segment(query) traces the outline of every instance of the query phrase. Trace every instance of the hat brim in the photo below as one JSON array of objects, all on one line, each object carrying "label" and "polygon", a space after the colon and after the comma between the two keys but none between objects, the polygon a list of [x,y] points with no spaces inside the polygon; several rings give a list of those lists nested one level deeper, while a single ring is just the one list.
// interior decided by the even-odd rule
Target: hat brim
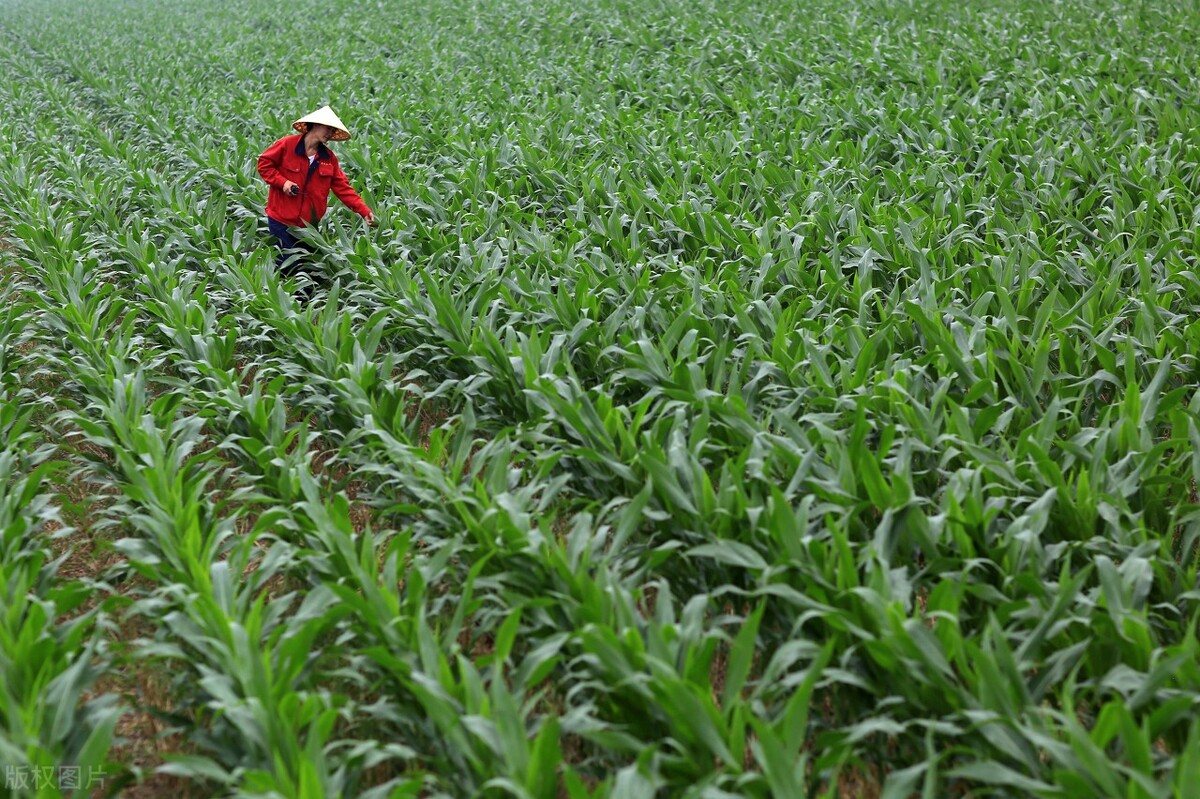
[{"label": "hat brim", "polygon": [[[351,134],[346,129],[320,122],[334,128],[335,132],[330,138],[331,141],[345,141],[351,139]],[[293,128],[301,134],[307,133],[311,123],[304,121],[297,121],[293,124]]]}]

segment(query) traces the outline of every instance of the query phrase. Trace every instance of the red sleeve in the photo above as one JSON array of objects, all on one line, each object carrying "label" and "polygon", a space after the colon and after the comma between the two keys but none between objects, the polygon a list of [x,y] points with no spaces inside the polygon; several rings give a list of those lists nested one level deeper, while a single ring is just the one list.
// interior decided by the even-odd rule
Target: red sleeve
[{"label": "red sleeve", "polygon": [[279,139],[264,151],[258,158],[257,169],[260,175],[268,185],[282,190],[287,180],[279,173],[278,168],[282,161],[285,139]]},{"label": "red sleeve", "polygon": [[331,186],[333,193],[347,206],[355,212],[364,217],[373,212],[371,210],[351,186],[344,172],[339,164],[335,164],[335,173],[332,179]]}]

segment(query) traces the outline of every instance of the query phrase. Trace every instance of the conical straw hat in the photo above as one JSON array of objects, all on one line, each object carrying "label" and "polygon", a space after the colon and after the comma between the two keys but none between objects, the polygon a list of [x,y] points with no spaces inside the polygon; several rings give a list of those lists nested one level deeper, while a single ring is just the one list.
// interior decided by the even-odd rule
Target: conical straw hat
[{"label": "conical straw hat", "polygon": [[334,127],[336,131],[330,139],[334,141],[343,141],[351,139],[351,134],[329,105],[326,105],[316,111],[305,116],[293,123],[293,128],[301,133],[307,132],[309,124],[322,124]]}]

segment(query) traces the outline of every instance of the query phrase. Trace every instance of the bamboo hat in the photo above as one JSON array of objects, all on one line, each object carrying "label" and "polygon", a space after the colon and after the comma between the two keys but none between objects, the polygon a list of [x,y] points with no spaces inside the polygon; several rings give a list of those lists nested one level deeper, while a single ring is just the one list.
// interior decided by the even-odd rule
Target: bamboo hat
[{"label": "bamboo hat", "polygon": [[351,139],[351,134],[328,104],[294,122],[292,127],[301,133],[307,132],[309,124],[323,124],[335,128],[336,132],[331,137],[331,141],[343,141]]}]

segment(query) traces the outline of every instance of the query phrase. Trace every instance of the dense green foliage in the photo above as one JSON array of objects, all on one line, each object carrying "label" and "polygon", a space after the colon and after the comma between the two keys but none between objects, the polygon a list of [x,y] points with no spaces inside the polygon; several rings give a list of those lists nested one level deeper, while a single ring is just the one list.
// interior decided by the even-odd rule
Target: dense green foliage
[{"label": "dense green foliage", "polygon": [[[1200,526],[1194,485],[1200,473],[1200,275],[1196,274],[1200,180],[1200,7],[1114,0],[939,2],[596,0],[362,0],[0,0],[0,235],[0,709],[0,765],[106,767],[112,792],[162,769],[199,796],[712,797],[888,796],[1193,797],[1200,783]],[[254,159],[298,117],[329,101],[356,135],[335,150],[383,224],[372,230],[338,206],[313,235],[332,288],[301,304],[275,271]],[[131,764],[115,731],[121,714],[153,712],[164,729],[160,764]],[[59,540],[108,548],[113,564],[99,575],[60,575]],[[106,688],[107,678],[165,674],[163,696]]]}]

